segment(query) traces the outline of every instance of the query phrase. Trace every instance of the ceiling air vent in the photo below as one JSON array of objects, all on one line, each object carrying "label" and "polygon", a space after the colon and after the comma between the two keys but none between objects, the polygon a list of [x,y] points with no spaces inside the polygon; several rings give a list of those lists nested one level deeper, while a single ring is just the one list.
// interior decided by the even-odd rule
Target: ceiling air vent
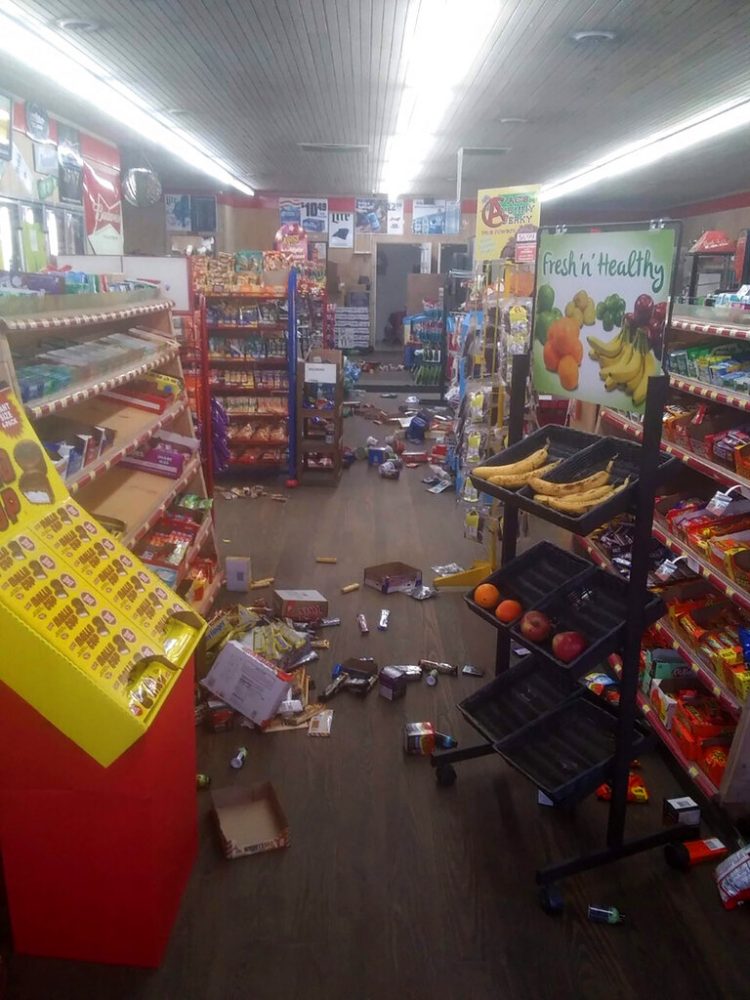
[{"label": "ceiling air vent", "polygon": [[481,156],[496,156],[505,154],[510,152],[511,147],[503,146],[464,146],[463,151],[464,155]]},{"label": "ceiling air vent", "polygon": [[336,154],[366,152],[369,150],[369,146],[365,144],[327,143],[314,143],[302,142],[298,144],[299,148],[305,151],[319,153],[331,153]]}]

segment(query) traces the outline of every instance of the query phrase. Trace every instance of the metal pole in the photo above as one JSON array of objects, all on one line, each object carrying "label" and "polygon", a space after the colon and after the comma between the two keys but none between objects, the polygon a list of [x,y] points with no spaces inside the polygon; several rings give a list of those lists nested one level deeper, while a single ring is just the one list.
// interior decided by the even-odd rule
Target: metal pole
[{"label": "metal pole", "polygon": [[627,609],[620,690],[619,714],[607,835],[607,843],[610,848],[623,844],[625,825],[629,769],[632,757],[632,738],[637,712],[638,672],[641,642],[644,625],[643,606],[647,584],[655,495],[657,486],[663,413],[669,380],[666,375],[649,377],[643,428],[640,475],[635,500],[636,508],[629,584],[627,594]]},{"label": "metal pole", "polygon": [[288,453],[289,457],[288,472],[289,479],[296,480],[297,472],[297,395],[296,391],[297,357],[298,350],[297,341],[297,304],[296,297],[297,275],[296,267],[291,267],[288,283],[288,343],[287,347],[288,355],[288,384],[289,444]]},{"label": "metal pole", "polygon": [[[520,441],[523,435],[526,389],[530,363],[530,354],[513,355],[511,373],[510,404],[508,426],[508,446]],[[505,502],[504,507],[502,529],[501,567],[515,557],[516,553],[519,519],[517,506],[512,502]],[[510,636],[506,630],[499,630],[496,645],[496,675],[510,668]]]}]

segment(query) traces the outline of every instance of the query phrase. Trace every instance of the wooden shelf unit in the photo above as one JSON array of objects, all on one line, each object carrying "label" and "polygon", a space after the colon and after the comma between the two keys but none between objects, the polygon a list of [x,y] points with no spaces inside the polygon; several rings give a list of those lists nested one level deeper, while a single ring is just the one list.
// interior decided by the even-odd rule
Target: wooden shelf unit
[{"label": "wooden shelf unit", "polygon": [[[106,426],[115,432],[112,446],[66,481],[70,491],[90,514],[114,518],[126,524],[122,542],[131,549],[156,524],[174,498],[184,491],[208,497],[198,446],[177,480],[123,467],[120,462],[163,428],[192,439],[196,439],[186,392],[181,393],[160,413],[109,399],[103,394],[156,370],[184,381],[178,341],[174,339],[170,301],[150,292],[133,292],[18,300],[10,298],[0,301],[0,377],[22,398],[14,358],[33,356],[33,349],[54,341],[95,341],[105,335],[136,330],[152,347],[142,360],[92,376],[57,393],[27,402],[26,411],[33,422],[65,410],[65,417],[91,425]],[[211,514],[197,534],[180,575],[184,579],[193,560],[203,554],[217,560],[217,574],[208,590],[212,599],[218,591],[218,548]],[[194,606],[207,609],[206,596]]]},{"label": "wooden shelf unit", "polygon": [[[343,356],[341,351],[329,349],[313,349],[306,360],[297,363],[297,435],[296,439],[297,469],[297,478],[300,483],[337,484],[342,472],[343,432]],[[325,409],[305,405],[310,391],[306,386],[327,386],[332,388],[333,408]],[[326,425],[333,429],[322,438],[310,436],[310,423],[317,418],[326,421]],[[332,461],[330,466],[319,467],[309,465],[309,455],[319,453]]]}]

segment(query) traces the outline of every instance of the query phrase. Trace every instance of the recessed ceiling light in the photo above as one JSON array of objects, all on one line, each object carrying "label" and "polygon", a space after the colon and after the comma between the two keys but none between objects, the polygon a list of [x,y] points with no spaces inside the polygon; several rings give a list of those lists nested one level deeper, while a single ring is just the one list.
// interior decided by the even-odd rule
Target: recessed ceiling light
[{"label": "recessed ceiling light", "polygon": [[504,124],[529,124],[529,119],[525,117],[521,116],[505,116],[498,119],[499,123]]},{"label": "recessed ceiling light", "polygon": [[69,17],[71,18],[60,18],[55,21],[56,26],[63,31],[78,33],[92,33],[100,30],[102,26],[100,22],[88,19]]},{"label": "recessed ceiling light", "polygon": [[609,30],[580,30],[572,33],[570,37],[574,42],[599,41],[613,41],[616,37],[616,32]]}]

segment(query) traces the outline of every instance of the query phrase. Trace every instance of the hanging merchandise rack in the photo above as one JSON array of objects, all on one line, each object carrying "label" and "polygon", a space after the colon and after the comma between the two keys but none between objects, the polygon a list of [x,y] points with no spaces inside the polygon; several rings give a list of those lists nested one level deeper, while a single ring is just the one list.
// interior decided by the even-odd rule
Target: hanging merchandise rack
[{"label": "hanging merchandise rack", "polygon": [[[677,463],[660,452],[661,426],[668,386],[667,375],[652,375],[648,380],[641,444],[625,449],[604,438],[561,427],[544,428],[524,438],[523,433],[530,353],[512,358],[507,448],[487,464],[500,467],[538,450],[542,438],[548,441],[550,459],[559,463],[546,478],[567,483],[611,466],[612,482],[624,488],[577,518],[537,502],[530,491],[506,489],[472,473],[474,486],[504,503],[501,567],[487,579],[506,597],[518,600],[525,611],[540,610],[563,631],[583,631],[588,641],[574,656],[563,661],[548,641],[535,641],[519,629],[520,620],[502,621],[475,603],[473,590],[466,598],[469,608],[497,628],[496,679],[459,706],[465,717],[485,738],[480,745],[432,753],[438,786],[450,785],[456,780],[455,762],[495,753],[534,783],[554,805],[569,805],[594,791],[605,780],[612,788],[605,844],[600,850],[541,868],[536,874],[546,912],[559,912],[564,905],[557,883],[564,878],[652,848],[696,837],[697,826],[668,827],[644,838],[626,839],[625,828],[630,763],[648,744],[649,729],[639,717],[639,667],[642,633],[665,613],[662,598],[648,590],[649,549],[657,488],[676,470]],[[630,504],[635,510],[629,580],[600,569],[547,541],[516,557],[520,511],[584,536]],[[616,708],[577,683],[582,675],[615,654],[619,654],[619,704]],[[511,638],[532,654],[515,667],[511,662]]]}]

